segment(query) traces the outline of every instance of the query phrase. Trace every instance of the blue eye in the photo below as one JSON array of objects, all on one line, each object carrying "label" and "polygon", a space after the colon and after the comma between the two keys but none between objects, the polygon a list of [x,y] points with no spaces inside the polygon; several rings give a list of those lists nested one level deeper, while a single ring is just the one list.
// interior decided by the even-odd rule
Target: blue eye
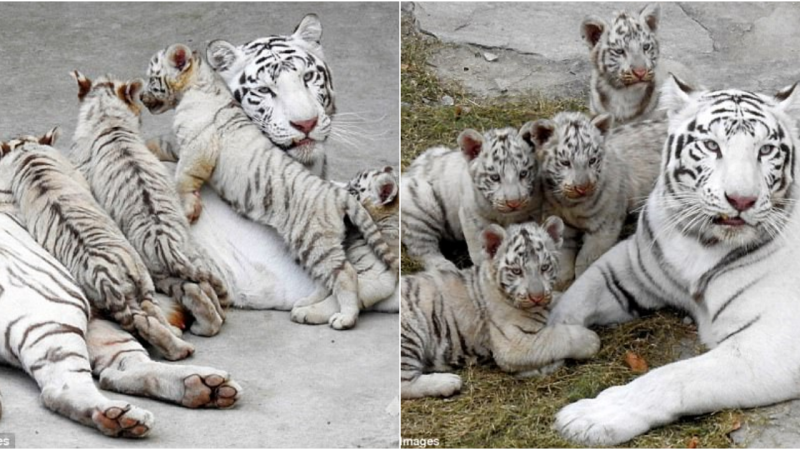
[{"label": "blue eye", "polygon": [[513,274],[518,276],[522,274],[522,273],[521,269],[517,268],[514,268],[510,270]]},{"label": "blue eye", "polygon": [[494,182],[499,182],[500,180],[500,176],[496,174],[494,174],[490,176],[490,180]]},{"label": "blue eye", "polygon": [[718,144],[713,140],[708,139],[703,141],[704,146],[710,151],[715,153],[719,153],[720,152],[720,148]]},{"label": "blue eye", "polygon": [[313,72],[306,72],[303,77],[304,81],[306,82],[310,82],[314,77],[314,76]]},{"label": "blue eye", "polygon": [[269,95],[273,96],[275,95],[273,91],[268,87],[264,86],[260,87],[255,91],[263,95]]},{"label": "blue eye", "polygon": [[773,152],[776,148],[775,146],[770,144],[767,144],[762,146],[759,150],[759,155],[762,156],[767,156],[773,153]]}]

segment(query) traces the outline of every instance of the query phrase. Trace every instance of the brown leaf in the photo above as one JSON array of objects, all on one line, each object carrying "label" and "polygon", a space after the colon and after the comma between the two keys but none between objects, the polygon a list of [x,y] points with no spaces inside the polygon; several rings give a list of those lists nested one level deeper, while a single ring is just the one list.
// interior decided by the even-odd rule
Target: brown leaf
[{"label": "brown leaf", "polygon": [[741,416],[736,416],[735,419],[734,423],[732,425],[730,432],[733,432],[738,430],[742,427]]},{"label": "brown leaf", "polygon": [[698,448],[699,444],[699,439],[697,436],[693,436],[690,440],[687,446],[687,448],[694,449],[694,448]]},{"label": "brown leaf", "polygon": [[400,66],[402,71],[407,71],[409,67],[409,65],[407,64],[401,64],[401,66]]},{"label": "brown leaf", "polygon": [[631,351],[627,351],[625,355],[625,362],[627,366],[631,369],[631,371],[638,374],[647,372],[649,369],[647,362],[639,355]]}]

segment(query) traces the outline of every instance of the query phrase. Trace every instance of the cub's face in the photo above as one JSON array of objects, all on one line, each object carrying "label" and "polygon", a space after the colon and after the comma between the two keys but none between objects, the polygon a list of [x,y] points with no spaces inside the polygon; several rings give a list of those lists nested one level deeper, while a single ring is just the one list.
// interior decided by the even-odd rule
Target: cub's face
[{"label": "cub's face", "polygon": [[256,40],[237,47],[225,41],[215,41],[210,44],[207,53],[207,58],[212,67],[220,74],[247,115],[275,145],[290,152],[292,156],[302,160],[302,153],[312,151],[314,146],[326,140],[331,131],[332,117],[335,112],[335,99],[331,75],[325,61],[320,43],[322,30],[319,20],[313,15],[307,15],[291,36],[272,36]]},{"label": "cub's face", "polygon": [[557,272],[557,253],[561,246],[564,225],[561,219],[554,216],[547,218],[541,227],[533,222],[508,226],[505,230],[497,225],[492,225],[482,232],[483,248],[492,266],[494,280],[502,293],[516,308],[525,309],[546,306],[551,300]]},{"label": "cub's face", "polygon": [[380,169],[375,169],[363,170],[358,173],[347,183],[346,188],[351,195],[355,196],[358,200],[368,211],[375,221],[380,219],[397,213],[399,204],[397,176],[392,167],[387,166]]},{"label": "cub's face", "polygon": [[797,147],[797,132],[793,115],[798,109],[800,95],[794,87],[770,96],[738,90],[695,92],[678,80],[670,79],[665,85],[662,102],[670,108],[669,136],[665,150],[665,169],[662,175],[668,209],[678,229],[710,245],[720,242],[743,246],[781,234],[793,208],[795,151]]},{"label": "cub's face", "polygon": [[151,58],[147,72],[147,84],[140,97],[142,102],[152,114],[160,114],[176,107],[183,90],[187,85],[200,61],[198,56],[187,47],[181,44],[176,44],[160,51]]}]

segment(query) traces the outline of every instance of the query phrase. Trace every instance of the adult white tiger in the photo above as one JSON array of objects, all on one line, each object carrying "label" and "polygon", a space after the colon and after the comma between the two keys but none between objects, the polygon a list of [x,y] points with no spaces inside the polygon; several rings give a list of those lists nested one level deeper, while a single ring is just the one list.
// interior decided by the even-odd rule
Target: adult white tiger
[{"label": "adult white tiger", "polygon": [[641,214],[636,235],[614,247],[586,271],[563,296],[550,317],[549,324],[604,324],[631,320],[644,311],[671,305],[688,311],[698,325],[700,338],[711,350],[699,356],[658,368],[626,385],[607,389],[594,399],[585,399],[564,408],[557,415],[555,426],[566,438],[591,446],[615,445],[685,415],[701,414],[725,408],[752,407],[800,397],[800,357],[794,352],[785,352],[800,339],[800,280],[795,275],[800,269],[798,245],[795,240],[800,230],[795,203],[798,194],[794,179],[798,141],[796,123],[791,116],[800,110],[800,91],[793,86],[772,97],[739,90],[694,92],[678,79],[667,81],[661,100],[669,112],[669,135],[664,150],[661,176]]}]

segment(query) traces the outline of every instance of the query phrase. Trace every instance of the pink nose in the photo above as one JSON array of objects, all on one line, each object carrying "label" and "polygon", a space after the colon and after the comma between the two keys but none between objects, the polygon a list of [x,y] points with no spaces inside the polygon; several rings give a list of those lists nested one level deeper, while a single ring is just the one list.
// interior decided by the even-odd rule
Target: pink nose
[{"label": "pink nose", "polygon": [[640,79],[643,79],[647,73],[647,70],[644,68],[634,68],[632,71],[635,76]]},{"label": "pink nose", "polygon": [[519,208],[522,204],[523,203],[519,200],[507,200],[505,205],[511,209],[515,209]]},{"label": "pink nose", "polygon": [[736,210],[741,212],[749,209],[757,202],[757,197],[749,197],[731,196],[726,194],[726,199]]},{"label": "pink nose", "polygon": [[529,300],[536,305],[540,306],[548,303],[549,299],[548,295],[544,294],[539,294],[541,295],[529,295]]},{"label": "pink nose", "polygon": [[294,121],[290,122],[291,126],[296,129],[306,134],[310,133],[314,129],[317,124],[318,118],[314,117],[313,119],[300,121]]},{"label": "pink nose", "polygon": [[575,186],[574,189],[576,193],[582,196],[586,195],[588,193],[592,190],[593,186],[590,184],[584,184],[586,185]]}]

